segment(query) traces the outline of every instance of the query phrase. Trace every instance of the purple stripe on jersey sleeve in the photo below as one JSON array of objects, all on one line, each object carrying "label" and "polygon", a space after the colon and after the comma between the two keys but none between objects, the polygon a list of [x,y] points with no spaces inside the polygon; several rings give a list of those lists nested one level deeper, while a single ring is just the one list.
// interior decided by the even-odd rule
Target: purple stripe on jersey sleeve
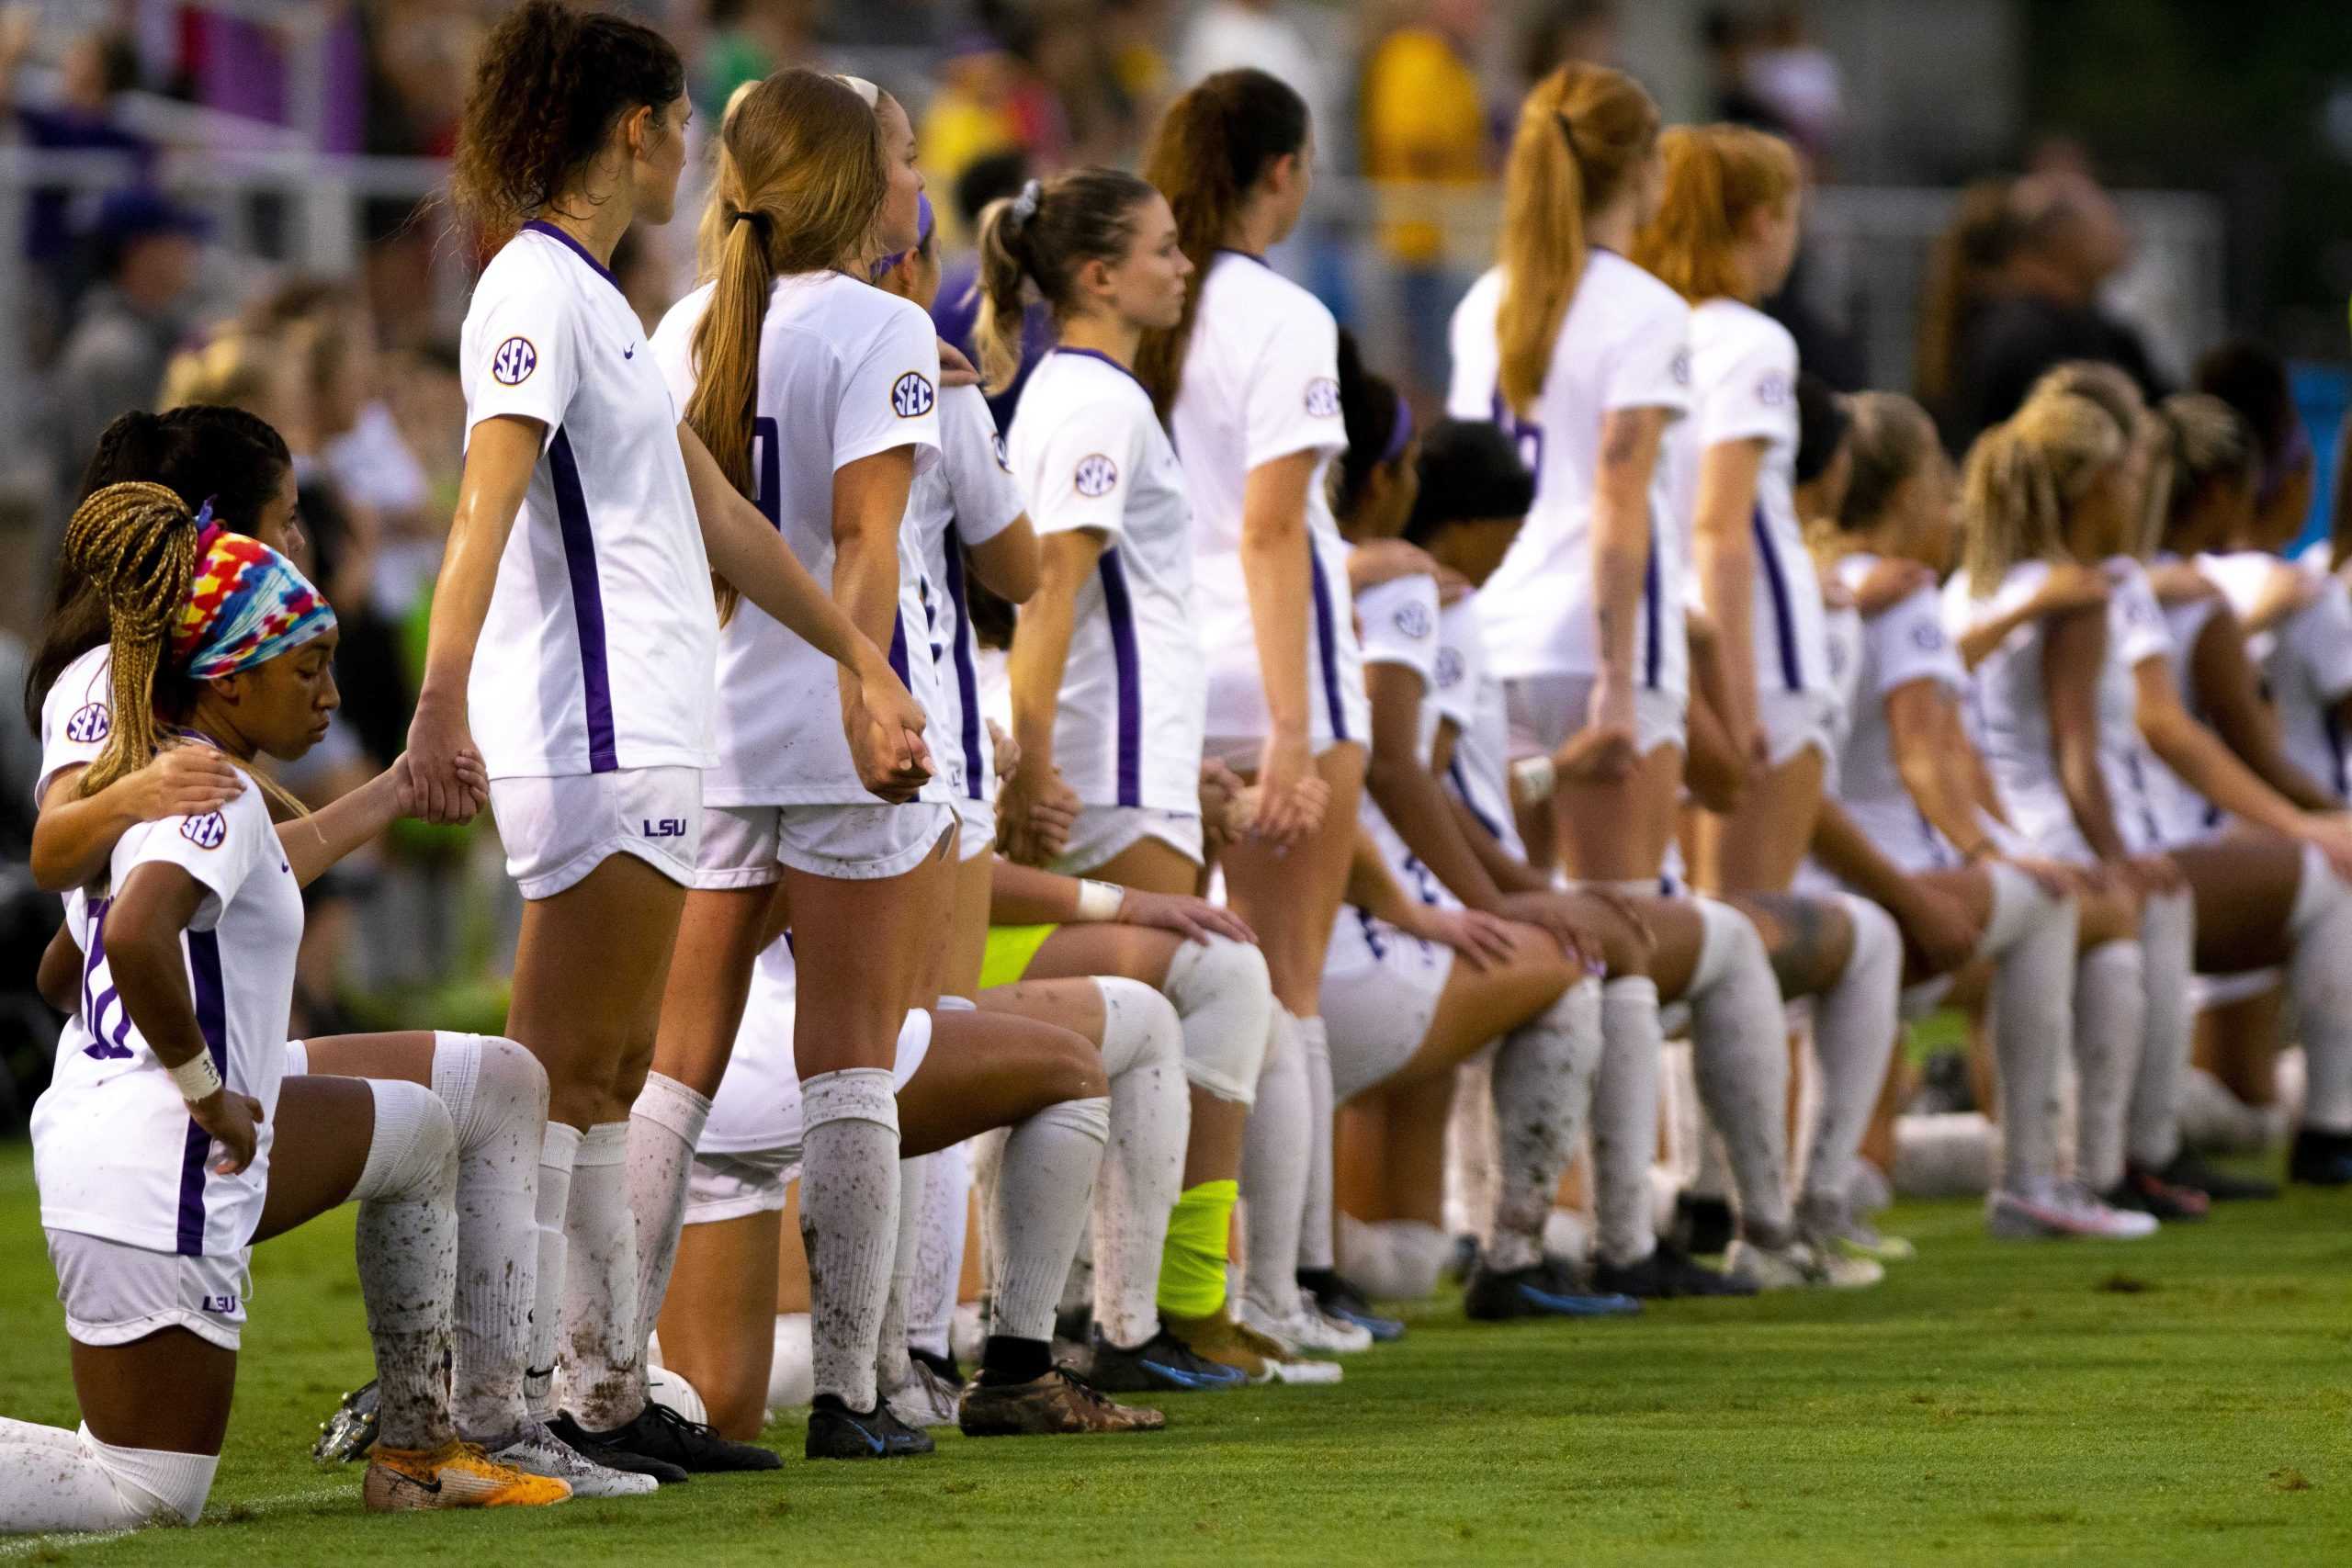
[{"label": "purple stripe on jersey sleeve", "polygon": [[[186,936],[192,994],[198,1028],[216,1067],[226,1084],[228,1072],[224,985],[216,932],[188,931]],[[211,1139],[191,1116],[184,1143],[175,1250],[182,1256],[203,1256],[206,1232],[205,1191],[208,1177],[206,1160]]]},{"label": "purple stripe on jersey sleeve", "polygon": [[980,738],[981,716],[979,711],[975,654],[961,545],[952,536],[944,541],[945,589],[956,615],[956,626],[951,647],[961,706],[962,731],[960,740],[964,754],[967,798],[985,801]]},{"label": "purple stripe on jersey sleeve", "polygon": [[576,458],[566,432],[559,427],[549,446],[548,460],[580,649],[591,772],[605,773],[617,771],[616,730],[606,653],[606,639],[595,547]]},{"label": "purple stripe on jersey sleeve", "polygon": [[1124,807],[1140,807],[1142,729],[1139,667],[1131,596],[1119,551],[1115,547],[1102,553],[1099,568],[1105,612],[1114,658],[1116,692],[1117,805]]},{"label": "purple stripe on jersey sleeve", "polygon": [[1311,585],[1317,646],[1326,705],[1334,741],[1346,742],[1350,740],[1336,666],[1336,631],[1330,590],[1326,572],[1310,539],[1307,546],[1311,570]]},{"label": "purple stripe on jersey sleeve", "polygon": [[1803,690],[1790,589],[1781,563],[1773,548],[1760,505],[1752,512],[1751,522],[1758,560],[1767,581],[1774,608],[1780,663],[1786,689],[1792,692]]}]

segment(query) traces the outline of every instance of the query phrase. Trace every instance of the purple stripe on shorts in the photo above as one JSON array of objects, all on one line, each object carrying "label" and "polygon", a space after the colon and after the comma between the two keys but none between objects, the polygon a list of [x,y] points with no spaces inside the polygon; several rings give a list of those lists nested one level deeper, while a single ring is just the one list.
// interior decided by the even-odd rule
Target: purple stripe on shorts
[{"label": "purple stripe on shorts", "polygon": [[907,640],[902,618],[894,615],[891,643],[888,653],[888,664],[902,684],[909,684],[910,680],[908,661]]},{"label": "purple stripe on shorts", "polygon": [[1774,608],[1780,662],[1786,689],[1792,692],[1803,690],[1796,646],[1790,589],[1781,561],[1774,551],[1762,511],[1759,506],[1752,512],[1752,525],[1759,564],[1765,572]]},{"label": "purple stripe on shorts", "polygon": [[1646,686],[1655,690],[1660,682],[1662,665],[1661,587],[1656,536],[1653,531],[1645,569],[1644,585],[1645,636],[1645,663]]},{"label": "purple stripe on shorts", "polygon": [[[188,931],[186,935],[192,993],[198,1027],[216,1067],[226,1083],[228,1068],[224,986],[216,932]],[[211,1140],[202,1127],[190,1118],[184,1144],[175,1251],[183,1256],[203,1256],[206,1228],[205,1191],[208,1179],[206,1161]]]},{"label": "purple stripe on shorts", "polygon": [[581,656],[591,772],[603,773],[617,771],[616,742],[596,551],[577,463],[567,433],[559,427],[548,452]]},{"label": "purple stripe on shorts", "polygon": [[1102,553],[1099,568],[1105,611],[1114,652],[1116,686],[1117,806],[1139,808],[1142,736],[1139,669],[1132,601],[1118,548],[1113,547]]},{"label": "purple stripe on shorts", "polygon": [[1324,568],[1310,538],[1308,547],[1317,639],[1325,698],[1333,740],[1343,743],[1350,740],[1336,665],[1336,630],[1330,590]]},{"label": "purple stripe on shorts", "polygon": [[980,749],[981,724],[973,640],[961,546],[952,537],[944,541],[945,587],[956,615],[956,628],[951,649],[961,704],[962,734],[960,738],[965,758],[967,798],[985,801],[982,758]]}]

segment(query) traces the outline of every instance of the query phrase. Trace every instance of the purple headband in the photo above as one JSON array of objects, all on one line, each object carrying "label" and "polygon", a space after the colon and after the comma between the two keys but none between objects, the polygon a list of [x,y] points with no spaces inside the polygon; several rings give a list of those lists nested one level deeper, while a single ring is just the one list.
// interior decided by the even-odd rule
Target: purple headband
[{"label": "purple headband", "polygon": [[1393,464],[1401,458],[1415,434],[1415,422],[1410,405],[1402,392],[1398,390],[1396,394],[1396,421],[1385,447],[1379,460],[1381,467]]},{"label": "purple headband", "polygon": [[[919,251],[932,240],[935,228],[935,213],[927,193],[919,193],[917,235],[914,250]],[[870,281],[877,282],[900,265],[910,253],[899,252],[886,254],[871,264]]]}]

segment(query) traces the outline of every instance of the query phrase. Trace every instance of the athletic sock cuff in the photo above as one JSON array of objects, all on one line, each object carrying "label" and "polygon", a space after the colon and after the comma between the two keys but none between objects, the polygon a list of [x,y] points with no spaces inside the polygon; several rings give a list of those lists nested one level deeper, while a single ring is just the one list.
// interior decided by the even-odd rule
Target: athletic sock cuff
[{"label": "athletic sock cuff", "polygon": [[573,1163],[574,1169],[620,1165],[626,1162],[628,1122],[622,1121],[594,1125],[582,1136]]},{"label": "athletic sock cuff", "polygon": [[712,1108],[711,1099],[659,1072],[650,1074],[632,1108],[632,1118],[642,1118],[671,1133],[691,1150],[698,1142]]},{"label": "athletic sock cuff", "polygon": [[895,1080],[892,1072],[886,1067],[842,1069],[808,1077],[802,1084],[804,1136],[823,1125],[841,1121],[865,1121],[885,1127],[895,1135],[899,1131]]}]

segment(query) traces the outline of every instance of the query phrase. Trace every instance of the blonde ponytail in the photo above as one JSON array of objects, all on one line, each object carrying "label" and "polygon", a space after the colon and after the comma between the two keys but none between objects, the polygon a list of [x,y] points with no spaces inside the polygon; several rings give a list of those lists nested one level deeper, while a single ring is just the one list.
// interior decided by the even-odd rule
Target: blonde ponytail
[{"label": "blonde ponytail", "polygon": [[1969,452],[1962,487],[1965,525],[1962,565],[1975,597],[1990,597],[2013,566],[2030,560],[2064,561],[2072,558],[2064,540],[2068,513],[2103,469],[2123,457],[2127,438],[2100,406],[2077,394],[2061,392],[2036,397],[2009,420],[1985,432]]}]

